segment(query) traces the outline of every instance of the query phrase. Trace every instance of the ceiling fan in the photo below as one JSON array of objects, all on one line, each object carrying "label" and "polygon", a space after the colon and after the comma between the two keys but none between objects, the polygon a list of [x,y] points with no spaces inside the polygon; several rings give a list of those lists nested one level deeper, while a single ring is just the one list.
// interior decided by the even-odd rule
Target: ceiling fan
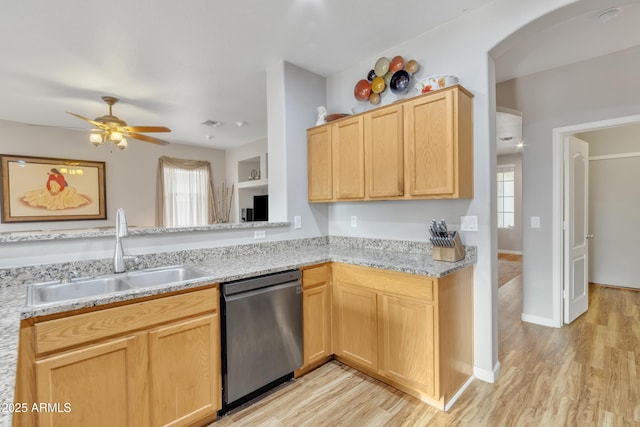
[{"label": "ceiling fan", "polygon": [[102,96],[102,100],[109,106],[109,113],[94,119],[90,119],[75,113],[67,112],[69,114],[93,124],[98,129],[92,129],[90,136],[90,140],[96,147],[104,144],[110,142],[122,149],[127,148],[127,138],[135,139],[160,145],[166,145],[170,142],[143,134],[139,132],[172,132],[169,128],[161,126],[130,126],[123,120],[112,114],[112,106],[118,102],[118,98],[110,96]]}]

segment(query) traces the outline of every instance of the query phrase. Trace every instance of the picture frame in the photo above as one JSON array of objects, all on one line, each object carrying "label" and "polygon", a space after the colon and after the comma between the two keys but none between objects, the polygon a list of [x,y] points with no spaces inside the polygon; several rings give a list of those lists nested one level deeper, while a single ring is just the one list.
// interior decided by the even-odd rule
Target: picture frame
[{"label": "picture frame", "polygon": [[2,179],[2,223],[36,222],[44,221],[97,220],[106,219],[106,199],[105,162],[0,154],[0,167]]}]

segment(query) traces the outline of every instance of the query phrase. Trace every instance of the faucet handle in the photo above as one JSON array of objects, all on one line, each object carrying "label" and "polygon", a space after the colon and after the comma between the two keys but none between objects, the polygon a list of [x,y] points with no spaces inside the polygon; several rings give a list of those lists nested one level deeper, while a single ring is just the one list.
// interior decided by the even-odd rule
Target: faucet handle
[{"label": "faucet handle", "polygon": [[128,228],[124,208],[118,208],[116,215],[116,234],[120,237],[124,237],[128,236]]}]

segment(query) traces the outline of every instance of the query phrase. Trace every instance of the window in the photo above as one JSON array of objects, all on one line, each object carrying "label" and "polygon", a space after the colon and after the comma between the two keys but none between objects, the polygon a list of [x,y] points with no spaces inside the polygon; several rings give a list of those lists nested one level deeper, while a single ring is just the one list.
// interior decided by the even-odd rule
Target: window
[{"label": "window", "polygon": [[497,222],[498,228],[513,228],[515,225],[515,168],[512,164],[507,166],[497,166]]},{"label": "window", "polygon": [[212,223],[211,213],[213,203],[210,165],[208,161],[202,161],[175,159],[162,156],[159,161],[158,180],[158,205],[157,212],[159,225],[166,227],[187,227],[205,225]]}]

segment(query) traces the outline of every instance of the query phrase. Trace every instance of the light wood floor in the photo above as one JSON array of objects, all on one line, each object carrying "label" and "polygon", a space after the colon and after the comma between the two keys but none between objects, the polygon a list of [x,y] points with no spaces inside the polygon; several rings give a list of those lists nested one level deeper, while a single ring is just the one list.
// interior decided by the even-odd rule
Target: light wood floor
[{"label": "light wood floor", "polygon": [[214,423],[212,427],[231,426],[522,426],[617,426],[640,425],[640,292],[615,289],[592,285],[590,291],[591,302],[589,311],[570,325],[560,329],[542,327],[521,322],[521,282],[518,277],[499,289],[500,318],[499,325],[499,359],[503,368],[496,385],[475,380],[449,413],[442,412],[337,362],[331,362],[295,381],[285,385],[265,398],[243,410],[238,410]]}]

